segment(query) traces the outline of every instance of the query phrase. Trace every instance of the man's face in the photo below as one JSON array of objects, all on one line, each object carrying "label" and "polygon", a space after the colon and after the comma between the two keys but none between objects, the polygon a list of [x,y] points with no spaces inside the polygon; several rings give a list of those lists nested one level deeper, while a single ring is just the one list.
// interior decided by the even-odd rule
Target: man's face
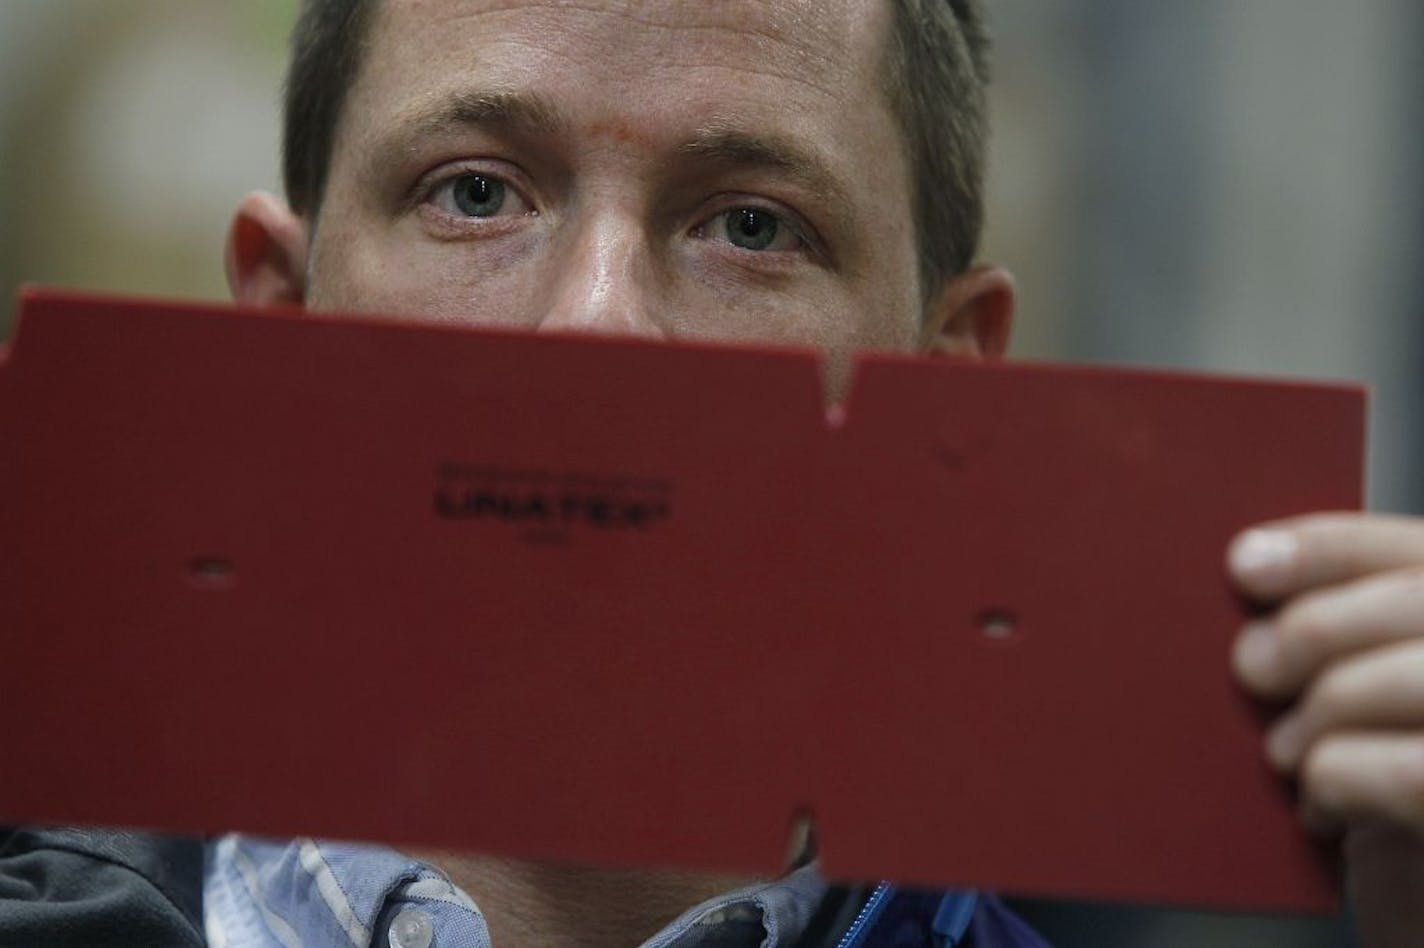
[{"label": "man's face", "polygon": [[921,302],[909,178],[901,137],[883,89],[889,5],[858,0],[604,0],[525,2],[486,0],[386,0],[371,25],[370,42],[338,126],[325,199],[311,239],[306,303],[316,308],[408,314],[430,320],[528,328],[597,330],[675,339],[733,339],[818,345],[836,354],[860,347],[911,348],[921,340]]}]

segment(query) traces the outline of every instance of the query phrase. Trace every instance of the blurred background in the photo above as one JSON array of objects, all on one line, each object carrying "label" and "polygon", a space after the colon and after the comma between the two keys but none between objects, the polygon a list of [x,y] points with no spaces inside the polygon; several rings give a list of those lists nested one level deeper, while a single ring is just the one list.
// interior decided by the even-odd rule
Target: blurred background
[{"label": "blurred background", "polygon": [[[1369,478],[1371,507],[1424,512],[1424,167],[1424,6],[1413,0],[1199,0],[1190,4],[1164,0],[986,0],[998,40],[986,258],[1009,265],[1022,284],[1015,354],[1022,357],[1363,381],[1374,387]],[[10,331],[15,290],[20,282],[213,299],[225,298],[220,255],[228,214],[252,187],[278,189],[278,90],[295,0],[0,0],[0,340]],[[1349,941],[1336,924],[1035,903],[1026,908],[1063,946],[1338,945]]]}]

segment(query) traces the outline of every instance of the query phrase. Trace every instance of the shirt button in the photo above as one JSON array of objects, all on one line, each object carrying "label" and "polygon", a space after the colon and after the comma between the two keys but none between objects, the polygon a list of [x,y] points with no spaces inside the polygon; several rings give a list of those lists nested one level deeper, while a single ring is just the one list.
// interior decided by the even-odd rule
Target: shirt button
[{"label": "shirt button", "polygon": [[391,948],[430,948],[433,940],[433,924],[429,915],[425,912],[415,909],[408,908],[400,911],[393,920],[389,928],[388,939]]}]

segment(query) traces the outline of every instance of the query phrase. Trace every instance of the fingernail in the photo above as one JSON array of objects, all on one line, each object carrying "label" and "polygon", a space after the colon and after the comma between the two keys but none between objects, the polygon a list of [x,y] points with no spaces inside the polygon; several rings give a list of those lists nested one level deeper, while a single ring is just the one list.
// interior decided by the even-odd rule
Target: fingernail
[{"label": "fingernail", "polygon": [[1275,587],[1283,584],[1287,579],[1298,549],[1298,542],[1294,534],[1288,531],[1268,528],[1250,529],[1242,534],[1232,543],[1229,553],[1229,565],[1234,575],[1258,585]]},{"label": "fingernail", "polygon": [[1250,684],[1265,686],[1270,684],[1278,663],[1279,651],[1276,634],[1267,621],[1256,621],[1248,624],[1237,638],[1234,650],[1235,665],[1239,676]]},{"label": "fingernail", "polygon": [[1277,770],[1290,771],[1295,768],[1300,758],[1303,729],[1300,719],[1293,715],[1280,719],[1267,736],[1266,748],[1268,757]]}]

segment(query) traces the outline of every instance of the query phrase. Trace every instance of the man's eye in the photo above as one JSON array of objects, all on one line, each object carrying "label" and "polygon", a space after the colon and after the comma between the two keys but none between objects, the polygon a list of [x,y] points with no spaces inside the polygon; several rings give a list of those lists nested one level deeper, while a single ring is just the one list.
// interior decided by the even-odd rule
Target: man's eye
[{"label": "man's eye", "polygon": [[752,251],[789,251],[799,249],[802,245],[802,240],[791,225],[772,212],[754,207],[742,207],[723,212],[711,220],[710,229],[714,235],[724,237],[731,244],[741,249]]},{"label": "man's eye", "polygon": [[506,186],[502,181],[482,175],[462,175],[453,182],[452,198],[457,209],[462,213],[472,217],[490,217],[496,215],[504,205],[506,196]]},{"label": "man's eye", "polygon": [[500,178],[488,174],[466,173],[452,178],[441,184],[430,199],[441,210],[456,217],[485,218],[531,213],[532,207]]}]

